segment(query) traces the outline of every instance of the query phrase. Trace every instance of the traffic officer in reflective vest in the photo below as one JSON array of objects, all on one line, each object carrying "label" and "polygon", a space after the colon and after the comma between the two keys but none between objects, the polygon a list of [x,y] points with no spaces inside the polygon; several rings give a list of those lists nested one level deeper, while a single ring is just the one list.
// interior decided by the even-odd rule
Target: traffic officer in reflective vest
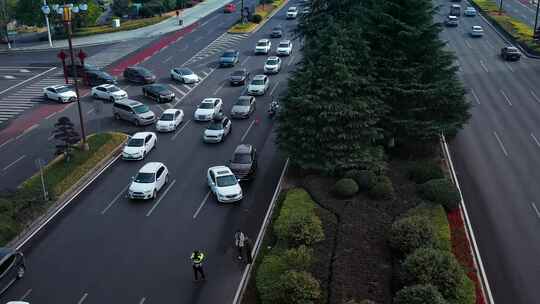
[{"label": "traffic officer in reflective vest", "polygon": [[198,274],[200,274],[203,281],[204,279],[205,281],[205,276],[203,268],[203,264],[202,264],[205,257],[204,253],[198,250],[194,250],[191,256],[192,266],[193,267],[194,279],[196,281],[198,281]]}]

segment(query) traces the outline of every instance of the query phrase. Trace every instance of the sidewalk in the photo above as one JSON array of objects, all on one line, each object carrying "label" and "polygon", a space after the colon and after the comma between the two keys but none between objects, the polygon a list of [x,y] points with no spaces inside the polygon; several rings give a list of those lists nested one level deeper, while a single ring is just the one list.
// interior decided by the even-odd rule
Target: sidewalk
[{"label": "sidewalk", "polygon": [[[98,45],[143,38],[149,38],[158,36],[181,29],[178,24],[178,20],[175,16],[167,19],[159,23],[145,27],[133,30],[102,34],[84,37],[72,38],[73,47]],[[227,3],[234,1],[232,0],[206,0],[193,7],[185,9],[181,12],[180,17],[183,21],[183,27],[186,27],[217,10],[221,8]],[[13,47],[8,50],[6,45],[0,45],[0,52],[14,52],[23,51],[46,50],[51,49],[47,41],[35,45],[24,47]],[[67,39],[53,41],[53,49],[60,49],[69,47]]]}]

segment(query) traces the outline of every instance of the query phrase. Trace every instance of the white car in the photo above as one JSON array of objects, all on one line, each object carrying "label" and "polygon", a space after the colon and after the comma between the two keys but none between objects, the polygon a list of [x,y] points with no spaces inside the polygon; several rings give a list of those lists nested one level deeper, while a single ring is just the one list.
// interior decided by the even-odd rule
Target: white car
[{"label": "white car", "polygon": [[279,72],[281,68],[281,62],[282,62],[280,58],[276,56],[270,56],[272,57],[268,57],[266,61],[263,69],[265,74],[278,73],[280,73]]},{"label": "white car", "polygon": [[474,37],[482,37],[484,35],[484,31],[482,27],[480,26],[472,26],[470,33],[471,36]]},{"label": "white car", "polygon": [[203,142],[208,143],[218,143],[223,141],[227,135],[231,133],[232,125],[230,119],[224,116],[214,119],[205,130],[203,134]]},{"label": "white car", "polygon": [[268,39],[260,39],[257,43],[255,49],[255,54],[267,54],[270,52],[271,46],[271,41]]},{"label": "white car", "polygon": [[183,122],[184,115],[183,110],[177,109],[171,108],[173,109],[168,109],[164,111],[161,115],[159,119],[156,123],[156,130],[162,132],[168,132],[175,131],[178,126]]},{"label": "white car", "polygon": [[264,75],[255,75],[251,81],[248,86],[247,91],[249,95],[264,95],[266,92],[269,86],[269,80],[268,76]]},{"label": "white car", "polygon": [[129,98],[127,92],[119,88],[115,85],[109,84],[103,84],[93,87],[91,90],[91,94],[93,98],[98,99],[102,99],[109,100],[113,102],[117,100]]},{"label": "white car", "polygon": [[473,7],[467,7],[464,11],[464,16],[468,16],[473,17],[477,15],[476,9]]},{"label": "white car", "polygon": [[201,102],[197,108],[194,113],[194,120],[199,121],[209,121],[213,119],[217,113],[221,111],[223,103],[221,98],[206,98]]},{"label": "white car", "polygon": [[200,80],[199,76],[193,72],[193,71],[188,68],[182,68],[175,68],[171,69],[170,74],[170,76],[172,80],[176,80],[186,84],[191,84],[199,82]]},{"label": "white car", "polygon": [[163,163],[157,162],[149,162],[143,166],[132,180],[128,190],[128,197],[132,199],[147,199],[156,198],[157,194],[168,182],[169,176],[167,167]]},{"label": "white car", "polygon": [[215,166],[208,169],[207,176],[208,184],[212,192],[215,195],[218,202],[222,203],[235,202],[241,200],[243,196],[242,190],[239,184],[237,179],[233,173],[228,167],[224,166]]},{"label": "white car", "polygon": [[52,85],[54,86],[49,86],[43,89],[44,95],[46,98],[57,101],[61,103],[74,102],[76,99],[76,94],[72,86],[70,85]]},{"label": "white car", "polygon": [[277,53],[278,56],[287,56],[291,55],[292,51],[292,42],[289,40],[284,40],[279,42],[276,53]]},{"label": "white car", "polygon": [[289,19],[294,19],[296,18],[298,14],[298,10],[297,7],[296,7],[292,6],[294,7],[289,7],[288,11],[287,9],[286,18]]},{"label": "white car", "polygon": [[126,160],[140,160],[144,159],[149,152],[156,147],[157,143],[157,135],[152,132],[138,132],[133,135],[128,141],[124,147],[122,153],[122,158]]}]

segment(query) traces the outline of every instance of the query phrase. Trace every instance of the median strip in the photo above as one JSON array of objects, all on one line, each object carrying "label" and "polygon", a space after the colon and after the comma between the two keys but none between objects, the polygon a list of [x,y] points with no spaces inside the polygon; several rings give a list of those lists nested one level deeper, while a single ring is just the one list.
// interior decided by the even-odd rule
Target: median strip
[{"label": "median strip", "polygon": [[285,0],[274,0],[273,3],[267,4],[261,4],[256,7],[256,12],[250,21],[243,23],[239,22],[229,29],[228,33],[234,34],[249,33],[257,31],[261,27],[280,9],[289,1]]}]

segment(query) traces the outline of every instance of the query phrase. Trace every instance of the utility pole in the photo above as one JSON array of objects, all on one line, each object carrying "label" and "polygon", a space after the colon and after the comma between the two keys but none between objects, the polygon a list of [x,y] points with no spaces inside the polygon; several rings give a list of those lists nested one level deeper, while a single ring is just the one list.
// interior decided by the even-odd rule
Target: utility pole
[{"label": "utility pole", "polygon": [[535,21],[533,31],[533,39],[540,39],[540,37],[537,36],[537,31],[538,19],[540,4],[540,0],[535,1],[537,2],[535,18]]},{"label": "utility pole", "polygon": [[244,23],[244,0],[242,0],[241,3],[241,23]]},{"label": "utility pole", "polygon": [[500,0],[499,13],[500,16],[502,14],[503,6],[503,0]]},{"label": "utility pole", "polygon": [[8,49],[11,49],[11,47],[8,30],[7,25],[8,27],[9,20],[9,16],[7,10],[7,0],[0,0],[0,35],[4,35],[5,38],[8,46]]}]

